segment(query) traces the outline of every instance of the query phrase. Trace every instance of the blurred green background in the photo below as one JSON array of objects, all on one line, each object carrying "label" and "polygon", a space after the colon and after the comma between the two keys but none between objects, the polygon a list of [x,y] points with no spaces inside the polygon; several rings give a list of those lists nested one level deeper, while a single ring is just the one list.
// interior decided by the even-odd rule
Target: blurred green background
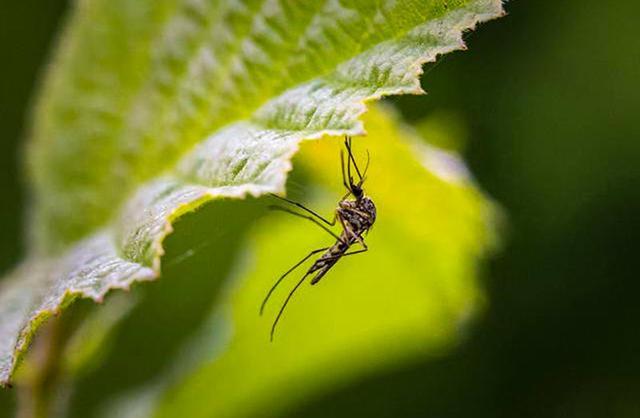
[{"label": "blurred green background", "polygon": [[[451,55],[427,70],[422,82],[429,96],[393,99],[405,118],[418,126],[444,124],[449,120],[461,121],[465,129],[457,135],[479,184],[504,207],[507,217],[503,249],[488,264],[484,282],[488,296],[488,309],[466,340],[450,352],[314,399],[292,413],[291,417],[358,416],[393,417],[399,416],[574,417],[640,417],[640,313],[637,251],[640,247],[640,128],[637,115],[640,108],[640,42],[636,41],[634,16],[640,16],[640,3],[634,1],[567,0],[562,2],[516,0],[506,4],[509,15],[467,36],[469,51]],[[19,177],[19,151],[29,99],[65,11],[66,2],[24,0],[0,5],[0,40],[4,57],[0,69],[0,120],[3,131],[0,151],[2,204],[0,208],[0,272],[7,269],[20,257],[22,245],[21,228],[25,198]],[[7,401],[8,391],[0,391],[0,405]]]}]

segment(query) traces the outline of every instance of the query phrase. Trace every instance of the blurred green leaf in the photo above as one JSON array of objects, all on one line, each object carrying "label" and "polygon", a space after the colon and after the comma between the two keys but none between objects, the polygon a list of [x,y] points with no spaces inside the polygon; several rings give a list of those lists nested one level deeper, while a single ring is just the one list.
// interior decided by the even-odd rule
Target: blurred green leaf
[{"label": "blurred green leaf", "polygon": [[[74,416],[120,417],[157,415],[162,416],[281,416],[284,410],[332,388],[345,386],[367,375],[443,351],[461,338],[469,321],[482,305],[482,296],[476,281],[479,258],[493,245],[493,207],[475,187],[457,156],[427,146],[414,134],[383,111],[373,109],[364,119],[369,136],[353,141],[358,159],[365,160],[365,148],[372,155],[366,190],[377,204],[379,217],[367,240],[371,251],[341,260],[316,287],[302,286],[287,309],[273,343],[269,343],[269,328],[286,294],[309,266],[311,260],[287,279],[273,296],[263,318],[257,315],[264,294],[277,277],[313,249],[330,245],[334,239],[311,223],[276,211],[258,218],[245,238],[245,255],[235,258],[235,267],[220,272],[220,262],[192,264],[175,277],[165,278],[159,284],[178,289],[185,274],[204,276],[202,281],[189,280],[190,292],[178,296],[173,316],[190,315],[195,295],[208,295],[214,306],[209,320],[203,320],[179,350],[167,351],[157,347],[160,337],[145,332],[145,340],[124,333],[102,369],[78,384],[81,388],[74,400]],[[325,140],[306,143],[294,161],[296,169],[287,188],[294,194],[304,193],[304,203],[328,216],[343,193],[338,155],[341,140]],[[141,352],[163,357],[162,366],[140,378],[138,373],[120,372],[115,379],[108,376],[125,364],[134,369],[141,368],[136,359],[139,344],[145,345]],[[187,216],[189,226],[179,223],[173,240],[193,229],[207,228],[209,210],[222,205],[214,201],[207,210]],[[148,306],[129,327],[135,329],[158,320],[158,312]],[[212,284],[223,277],[230,284],[222,294],[211,289]],[[172,244],[167,256],[172,257],[186,250]],[[180,320],[159,314],[164,324]],[[443,164],[432,165],[435,158],[444,157]],[[235,233],[223,241],[236,242]],[[156,294],[153,305],[163,304]],[[193,235],[184,244],[193,245]]]},{"label": "blurred green leaf", "polygon": [[291,3],[249,0],[242,2],[92,0],[77,2],[35,111],[33,134],[28,153],[28,166],[33,189],[30,230],[30,256],[2,284],[0,296],[0,384],[6,384],[39,324],[80,297],[101,301],[110,289],[128,288],[136,281],[152,280],[159,275],[162,243],[174,220],[207,201],[221,197],[241,197],[282,190],[298,141],[328,134],[363,134],[359,115],[365,111],[364,102],[384,95],[421,92],[418,79],[422,64],[443,53],[463,47],[462,31],[502,13],[500,0],[423,0],[371,3],[367,1]]},{"label": "blurred green leaf", "polygon": [[[156,416],[170,417],[182,414],[192,417],[229,416],[281,416],[284,409],[323,390],[343,386],[364,375],[440,351],[464,333],[465,326],[482,299],[475,280],[478,259],[491,244],[492,208],[457,164],[450,164],[457,158],[449,153],[449,175],[442,176],[442,168],[432,171],[429,166],[433,158],[418,139],[382,113],[374,111],[364,119],[369,133],[366,139],[356,141],[356,153],[363,161],[365,147],[373,156],[365,189],[378,207],[378,219],[367,239],[370,252],[341,260],[315,287],[303,286],[288,307],[274,342],[270,345],[268,333],[275,314],[292,286],[304,272],[303,267],[277,290],[264,316],[259,318],[257,311],[265,292],[279,275],[313,249],[332,243],[331,237],[310,223],[278,213],[262,221],[256,229],[250,248],[253,261],[231,296],[233,337],[222,354],[167,391]],[[342,192],[338,157],[339,141],[320,141],[304,145],[296,163],[308,168],[314,186],[310,206],[329,215]]]},{"label": "blurred green leaf", "polygon": [[436,110],[427,116],[414,123],[416,131],[431,144],[443,149],[460,153],[464,152],[469,134],[467,127],[462,116],[452,111]]}]

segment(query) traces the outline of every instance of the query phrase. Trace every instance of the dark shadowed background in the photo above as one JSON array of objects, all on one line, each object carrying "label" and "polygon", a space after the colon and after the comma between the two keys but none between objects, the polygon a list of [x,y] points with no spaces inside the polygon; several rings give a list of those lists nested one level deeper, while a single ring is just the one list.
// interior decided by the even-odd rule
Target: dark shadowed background
[{"label": "dark shadowed background", "polygon": [[[417,123],[436,115],[448,115],[463,123],[466,140],[462,146],[480,184],[504,208],[507,218],[503,249],[489,262],[484,280],[489,307],[469,337],[450,353],[366,381],[312,401],[291,413],[291,417],[360,416],[403,417],[640,417],[640,283],[639,279],[640,217],[640,44],[637,40],[636,17],[640,15],[639,1],[568,0],[561,2],[516,0],[505,5],[510,15],[467,36],[469,51],[448,56],[437,65],[428,67],[422,83],[429,92],[427,97],[404,97],[393,100],[408,120]],[[67,5],[64,1],[23,0],[0,5],[0,42],[4,56],[0,68],[0,120],[3,135],[0,144],[0,271],[5,271],[18,260],[24,243],[21,234],[25,197],[19,174],[19,155],[29,101]],[[0,390],[0,407],[12,402],[9,392]]]}]

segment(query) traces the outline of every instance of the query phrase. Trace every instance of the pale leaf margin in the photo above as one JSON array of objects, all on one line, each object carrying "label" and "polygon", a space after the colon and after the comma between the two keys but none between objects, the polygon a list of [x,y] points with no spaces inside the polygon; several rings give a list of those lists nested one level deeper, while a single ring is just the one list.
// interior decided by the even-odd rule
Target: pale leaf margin
[{"label": "pale leaf margin", "polygon": [[89,298],[99,303],[111,289],[127,289],[134,283],[159,278],[163,239],[172,231],[172,223],[183,214],[217,198],[242,198],[248,195],[259,196],[269,192],[283,193],[287,174],[291,169],[291,159],[296,152],[300,141],[320,138],[326,135],[365,135],[360,117],[366,110],[366,102],[390,95],[423,93],[419,81],[423,63],[434,61],[438,55],[465,48],[461,34],[480,23],[503,15],[501,0],[476,0],[439,18],[417,26],[403,37],[381,43],[339,65],[332,74],[311,80],[287,91],[263,105],[249,120],[236,122],[213,134],[180,160],[174,170],[141,186],[108,227],[79,242],[62,255],[51,259],[28,258],[0,283],[0,386],[8,385],[19,362],[39,326],[50,317],[58,314],[78,297]]}]

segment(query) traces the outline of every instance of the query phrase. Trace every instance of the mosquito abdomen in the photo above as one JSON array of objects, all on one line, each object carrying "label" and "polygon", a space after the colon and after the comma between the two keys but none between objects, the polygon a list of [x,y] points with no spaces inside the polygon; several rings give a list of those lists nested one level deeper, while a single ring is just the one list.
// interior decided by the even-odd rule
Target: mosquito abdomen
[{"label": "mosquito abdomen", "polygon": [[338,242],[332,247],[327,250],[311,267],[307,273],[311,273],[316,271],[318,272],[311,281],[310,284],[314,285],[333,267],[348,248],[344,243]]},{"label": "mosquito abdomen", "polygon": [[311,285],[314,285],[319,282],[324,275],[328,272],[331,266],[326,266],[322,268],[321,268],[316,275],[310,282]]}]

